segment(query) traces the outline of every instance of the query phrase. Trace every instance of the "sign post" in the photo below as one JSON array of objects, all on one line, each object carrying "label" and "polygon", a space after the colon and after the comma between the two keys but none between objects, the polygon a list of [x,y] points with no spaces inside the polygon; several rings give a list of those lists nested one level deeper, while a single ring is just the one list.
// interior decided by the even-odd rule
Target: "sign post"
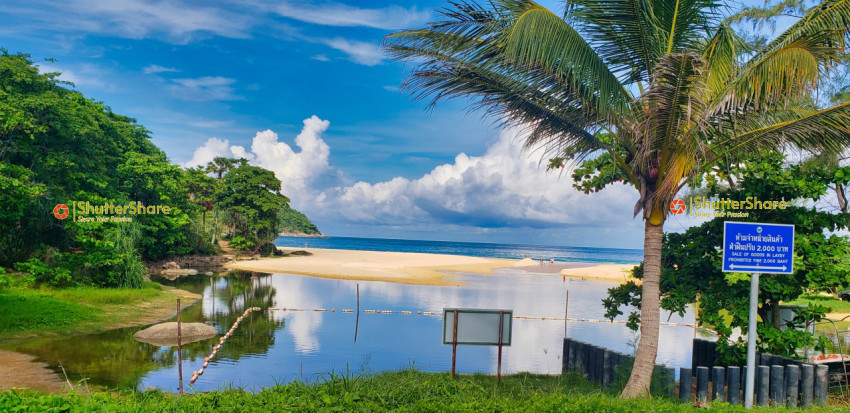
[{"label": "sign post", "polygon": [[753,396],[755,380],[755,348],[757,337],[757,313],[759,277],[761,273],[784,274],[793,274],[794,225],[725,221],[724,226],[722,272],[751,272],[750,301],[748,327],[747,370],[745,393],[745,407],[751,410],[753,403]]},{"label": "sign post", "polygon": [[497,378],[500,382],[501,372],[502,347],[511,345],[512,321],[512,310],[501,310],[444,308],[443,315],[443,344],[452,344],[452,379],[455,375],[456,349],[458,344],[477,345],[498,345],[498,355]]}]

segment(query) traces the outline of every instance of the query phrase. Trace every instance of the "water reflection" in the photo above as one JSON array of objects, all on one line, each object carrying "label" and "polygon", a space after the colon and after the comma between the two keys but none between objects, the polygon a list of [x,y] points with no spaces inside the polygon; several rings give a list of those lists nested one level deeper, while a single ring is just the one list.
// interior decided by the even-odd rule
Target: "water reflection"
[{"label": "water reflection", "polygon": [[[194,387],[196,391],[216,389],[228,384],[251,389],[297,379],[312,381],[325,372],[366,369],[376,371],[404,368],[412,365],[427,371],[449,371],[452,347],[441,345],[441,317],[416,314],[420,311],[441,314],[444,307],[460,307],[513,309],[515,315],[563,317],[565,294],[569,289],[569,317],[603,319],[601,300],[613,283],[598,281],[564,280],[558,276],[504,269],[497,276],[465,275],[466,286],[419,286],[374,282],[335,280],[280,274],[237,274],[224,277],[194,276],[167,283],[203,295],[201,301],[183,311],[183,321],[211,323],[223,334],[247,307],[301,309],[305,311],[256,311],[238,327]],[[14,349],[35,355],[56,367],[61,362],[73,380],[82,375],[101,385],[141,388],[152,386],[175,392],[177,385],[176,350],[172,347],[158,347],[133,341],[132,334],[141,328],[128,328],[90,336],[33,340],[17,344]],[[552,373],[560,372],[564,321],[514,319],[512,345],[503,349],[503,373],[521,372]],[[622,324],[570,322],[567,334],[581,340],[630,353],[635,336]],[[693,329],[681,327],[662,327],[658,361],[675,367],[690,365],[690,352]],[[458,346],[457,371],[496,373],[496,347]],[[217,338],[184,346],[184,373],[187,379],[200,365]],[[359,326],[355,326],[358,314],[341,311],[356,308],[358,283],[360,287],[361,310],[393,311],[391,315],[359,312]],[[671,317],[672,322],[693,323],[693,315]]]}]

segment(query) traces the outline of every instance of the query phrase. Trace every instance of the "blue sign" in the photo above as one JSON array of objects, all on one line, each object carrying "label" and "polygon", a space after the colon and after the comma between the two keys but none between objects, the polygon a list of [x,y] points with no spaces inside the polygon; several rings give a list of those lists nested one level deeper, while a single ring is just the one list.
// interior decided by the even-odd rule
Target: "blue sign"
[{"label": "blue sign", "polygon": [[789,274],[793,273],[794,226],[783,224],[751,223],[725,221],[724,230],[722,272],[739,272]]}]

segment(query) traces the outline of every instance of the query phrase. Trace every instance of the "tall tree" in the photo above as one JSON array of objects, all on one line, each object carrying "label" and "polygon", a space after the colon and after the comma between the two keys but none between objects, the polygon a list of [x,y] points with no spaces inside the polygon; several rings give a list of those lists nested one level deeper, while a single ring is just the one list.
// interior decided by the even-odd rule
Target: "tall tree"
[{"label": "tall tree", "polygon": [[423,28],[390,34],[384,41],[393,59],[413,62],[415,67],[403,87],[417,99],[432,97],[432,103],[454,97],[472,98],[471,106],[501,119],[504,124],[521,126],[527,131],[526,148],[541,146],[557,161],[589,159],[601,165],[611,165],[612,174],[599,182],[601,187],[620,179],[634,186],[640,196],[633,213],[645,219],[644,260],[641,311],[641,335],[632,372],[622,397],[647,396],[657,352],[659,329],[659,290],[663,227],[671,202],[692,176],[713,167],[718,159],[732,158],[764,148],[791,145],[817,152],[838,152],[850,142],[850,103],[817,110],[793,104],[819,86],[823,73],[843,53],[850,26],[850,0],[826,0],[758,51],[745,50],[743,40],[723,21],[718,2],[711,0],[566,0],[562,17],[529,0],[495,0],[483,6],[472,2],[451,2],[440,13],[444,18]]},{"label": "tall tree", "polygon": [[[237,166],[245,165],[247,164],[247,160],[243,158],[237,159],[221,157],[216,157],[206,165],[206,172],[216,174],[220,184],[223,180],[224,175]],[[211,240],[211,244],[215,244],[218,224],[218,209],[215,209],[213,231]]]}]

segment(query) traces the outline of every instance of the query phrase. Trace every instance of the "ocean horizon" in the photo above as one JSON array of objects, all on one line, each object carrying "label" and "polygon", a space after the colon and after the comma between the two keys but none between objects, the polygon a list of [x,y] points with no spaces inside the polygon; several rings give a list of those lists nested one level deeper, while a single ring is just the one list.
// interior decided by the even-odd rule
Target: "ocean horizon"
[{"label": "ocean horizon", "polygon": [[445,241],[417,240],[374,238],[346,237],[311,238],[298,237],[278,237],[274,243],[280,247],[299,247],[352,250],[444,254],[494,258],[521,259],[527,257],[535,259],[553,260],[557,262],[578,262],[627,264],[640,263],[643,258],[643,249],[634,249],[536,245]]}]

